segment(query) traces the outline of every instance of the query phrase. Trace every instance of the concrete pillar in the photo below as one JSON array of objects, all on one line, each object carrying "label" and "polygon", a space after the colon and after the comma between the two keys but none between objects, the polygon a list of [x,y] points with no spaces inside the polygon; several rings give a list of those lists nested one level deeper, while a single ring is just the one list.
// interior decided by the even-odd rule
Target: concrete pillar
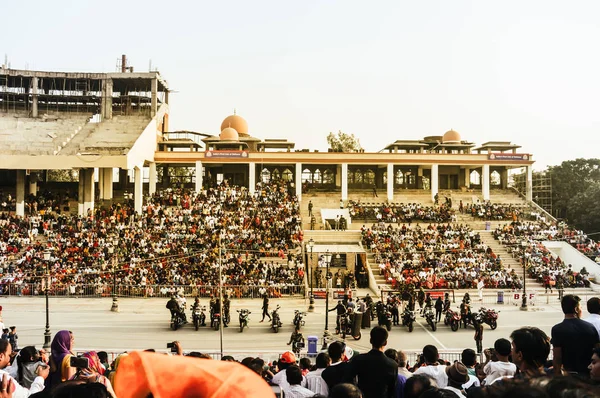
[{"label": "concrete pillar", "polygon": [[422,182],[423,175],[423,170],[422,166],[418,166],[417,171],[417,179],[416,184],[418,189],[423,189],[423,180]]},{"label": "concrete pillar", "polygon": [[249,192],[252,196],[255,192],[256,188],[256,165],[254,162],[250,162],[249,165]]},{"label": "concrete pillar", "polygon": [[339,165],[336,165],[335,185],[337,187],[341,187],[341,165],[337,164]]},{"label": "concrete pillar", "polygon": [[151,117],[155,116],[157,112],[157,97],[158,85],[158,81],[155,77],[151,82]]},{"label": "concrete pillar", "polygon": [[37,196],[37,181],[35,177],[29,176],[33,178],[31,178],[29,184],[29,194],[35,196]]},{"label": "concrete pillar", "polygon": [[302,164],[300,163],[296,163],[295,166],[295,181],[296,195],[298,199],[298,201],[301,201],[302,193]]},{"label": "concrete pillar", "polygon": [[107,119],[112,119],[112,108],[113,86],[113,82],[112,78],[107,78],[102,81],[102,93],[101,110],[101,114],[102,118]]},{"label": "concrete pillar", "polygon": [[433,164],[431,168],[431,179],[430,183],[431,189],[431,196],[433,202],[435,197],[438,192],[439,184],[439,175],[438,166],[437,164]]},{"label": "concrete pillar", "polygon": [[129,183],[129,179],[128,170],[126,169],[119,169],[119,185],[123,190],[126,189]]},{"label": "concrete pillar", "polygon": [[471,170],[469,167],[465,167],[464,171],[465,173],[464,182],[464,186],[468,188],[470,187],[470,176]]},{"label": "concrete pillar", "polygon": [[348,200],[348,164],[346,163],[342,163],[341,166],[341,199],[345,201]]},{"label": "concrete pillar", "polygon": [[481,178],[482,186],[482,192],[483,200],[486,201],[490,200],[490,171],[489,166],[490,165],[486,164],[482,166],[482,174]]},{"label": "concrete pillar", "polygon": [[[150,162],[149,165],[149,195],[153,195],[156,191],[157,179],[157,175],[156,162]],[[197,171],[196,180],[197,182],[198,180],[198,173]],[[202,178],[201,174],[200,176],[200,180]]]},{"label": "concrete pillar", "polygon": [[508,185],[508,168],[504,168],[501,173],[501,188],[503,189],[507,189]]},{"label": "concrete pillar", "polygon": [[38,115],[38,86],[39,88],[38,77],[33,76],[35,77],[32,77],[32,117],[37,119]]},{"label": "concrete pillar", "polygon": [[101,193],[100,198],[106,200],[113,200],[113,168],[100,168],[99,171],[99,177],[103,177],[99,181],[99,187],[101,187]]},{"label": "concrete pillar", "polygon": [[79,169],[78,191],[78,214],[79,216],[83,216],[85,215],[84,208],[84,196],[85,178],[85,174],[84,169]]},{"label": "concrete pillar", "polygon": [[196,193],[200,193],[202,189],[203,181],[203,171],[202,162],[200,161],[196,161],[196,166],[195,164],[196,169],[195,172],[196,176],[195,185],[195,191]]},{"label": "concrete pillar", "polygon": [[532,179],[533,175],[532,166],[526,166],[526,199],[529,203],[533,200],[532,187]]},{"label": "concrete pillar", "polygon": [[387,166],[387,199],[389,202],[393,202],[394,198],[394,166],[392,163],[388,163]]},{"label": "concrete pillar", "polygon": [[142,164],[134,167],[134,209],[137,214],[142,214],[143,190],[143,175],[142,171],[143,167]]},{"label": "concrete pillar", "polygon": [[16,173],[16,215],[19,216],[24,217],[25,207],[25,178],[26,178],[25,174],[25,170],[17,170]]},{"label": "concrete pillar", "polygon": [[164,165],[163,167],[162,186],[165,188],[170,186],[170,179],[169,174],[168,165]]},{"label": "concrete pillar", "polygon": [[88,169],[83,169],[80,173],[80,182],[82,174],[84,175],[83,198],[83,216],[87,215],[89,210],[91,210],[93,215],[95,195],[95,183],[94,168],[90,168]]}]

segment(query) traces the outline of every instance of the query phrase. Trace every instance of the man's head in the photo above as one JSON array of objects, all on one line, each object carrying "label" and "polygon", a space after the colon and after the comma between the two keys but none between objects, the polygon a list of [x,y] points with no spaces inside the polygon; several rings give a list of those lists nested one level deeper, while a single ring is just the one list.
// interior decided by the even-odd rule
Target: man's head
[{"label": "man's head", "polygon": [[469,368],[474,367],[477,361],[477,356],[476,352],[472,349],[464,349],[461,355],[461,362],[466,366]]},{"label": "man's head", "polygon": [[370,335],[370,343],[374,349],[381,349],[387,345],[388,333],[386,329],[380,326],[376,326],[371,330]]},{"label": "man's head", "polygon": [[286,351],[286,352],[282,354],[278,362],[278,366],[280,370],[284,370],[291,366],[295,365],[296,363],[296,358],[295,354],[289,351]]},{"label": "man's head", "polygon": [[12,351],[12,347],[8,340],[2,339],[0,341],[0,369],[4,369],[5,367],[9,365]]},{"label": "man's head", "polygon": [[394,362],[398,363],[398,353],[395,349],[391,348],[385,350],[384,355],[389,358],[393,360]]},{"label": "man's head", "polygon": [[396,353],[398,353],[398,363],[399,367],[406,367],[407,365],[407,355],[402,351],[400,350]]},{"label": "man's head", "polygon": [[332,390],[330,391],[329,398],[362,398],[363,396],[359,388],[352,384],[346,383],[341,383],[334,386]]},{"label": "man's head", "polygon": [[297,366],[293,365],[286,368],[286,376],[287,380],[290,385],[300,385],[302,381],[302,372],[300,368]]},{"label": "man's head", "polygon": [[564,296],[561,302],[561,306],[562,310],[565,315],[572,315],[577,317],[581,317],[581,312],[580,299],[578,296],[569,294]]},{"label": "man's head", "polygon": [[496,352],[498,356],[504,357],[508,357],[511,353],[512,347],[510,341],[506,339],[502,338],[495,340],[494,347],[494,349]]},{"label": "man's head", "polygon": [[417,398],[425,391],[431,388],[436,386],[435,381],[428,376],[421,374],[417,374],[412,376],[406,380],[405,388],[404,393],[406,398]]},{"label": "man's head", "polygon": [[463,384],[469,381],[469,377],[467,368],[462,362],[456,362],[450,366],[446,367],[445,371],[448,377],[448,385],[457,388],[461,388]]},{"label": "man's head", "polygon": [[11,326],[10,328],[10,332],[12,333],[16,333],[16,326]]},{"label": "man's head", "polygon": [[544,366],[550,352],[550,340],[545,332],[535,327],[523,327],[512,332],[510,336],[512,340],[512,352],[511,350],[512,361],[521,371],[529,369],[538,369]]},{"label": "man's head", "polygon": [[587,311],[591,314],[600,314],[600,298],[596,297],[591,297],[587,302]]},{"label": "man's head", "polygon": [[328,353],[333,363],[338,362],[340,361],[345,349],[344,345],[340,342],[336,341],[331,343],[328,347]]},{"label": "man's head", "polygon": [[437,362],[439,358],[438,348],[433,345],[425,345],[423,349],[423,356],[426,363],[428,363],[432,364]]},{"label": "man's head", "polygon": [[328,353],[327,353],[322,352],[317,355],[315,362],[316,366],[317,369],[321,369],[325,368],[329,366],[331,362],[331,359]]}]

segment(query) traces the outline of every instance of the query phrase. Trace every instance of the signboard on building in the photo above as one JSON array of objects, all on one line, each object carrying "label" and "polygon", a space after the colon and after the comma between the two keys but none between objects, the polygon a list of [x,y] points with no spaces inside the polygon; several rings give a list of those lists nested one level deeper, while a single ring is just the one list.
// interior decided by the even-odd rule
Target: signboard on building
[{"label": "signboard on building", "polygon": [[503,153],[491,153],[487,156],[489,160],[509,160],[524,161],[528,161],[531,155],[527,154]]},{"label": "signboard on building", "polygon": [[248,156],[248,151],[232,150],[209,150],[205,152],[205,157],[208,158],[247,158]]}]

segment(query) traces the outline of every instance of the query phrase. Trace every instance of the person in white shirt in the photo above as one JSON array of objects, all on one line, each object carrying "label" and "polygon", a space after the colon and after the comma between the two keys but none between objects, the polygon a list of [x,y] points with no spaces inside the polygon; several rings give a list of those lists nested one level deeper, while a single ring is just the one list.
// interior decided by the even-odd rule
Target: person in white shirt
[{"label": "person in white shirt", "polygon": [[2,384],[4,387],[4,381],[8,376],[11,387],[7,387],[8,391],[14,391],[12,398],[26,398],[33,394],[44,390],[44,382],[49,373],[49,366],[44,367],[40,366],[36,371],[37,375],[32,383],[30,388],[28,390],[22,386],[4,370],[9,364],[12,351],[12,347],[7,340],[0,340],[0,375],[3,381]]},{"label": "person in white shirt", "polygon": [[598,332],[600,337],[600,298],[596,297],[591,297],[587,302],[587,310],[590,315],[584,319],[586,322],[591,323],[595,327]]},{"label": "person in white shirt", "polygon": [[485,284],[483,278],[484,277],[480,277],[479,282],[478,280],[477,287],[478,291],[479,301],[483,301],[483,291]]},{"label": "person in white shirt", "polygon": [[[512,377],[516,372],[516,366],[514,363],[507,361],[512,349],[512,346],[509,340],[501,338],[495,341],[493,353],[490,349],[483,350],[486,357],[486,363],[484,367],[484,373],[486,374],[485,383],[487,385],[491,384],[497,379],[504,377]],[[494,353],[497,360],[491,360]]]},{"label": "person in white shirt", "polygon": [[447,386],[448,382],[448,376],[446,372],[446,364],[439,364],[439,355],[437,347],[430,345],[426,345],[423,349],[423,358],[424,366],[418,368],[413,374],[415,375],[422,374],[430,377],[435,380],[438,387],[443,388]]},{"label": "person in white shirt", "polygon": [[314,393],[319,394],[324,396],[328,396],[329,392],[327,384],[322,377],[322,372],[331,364],[331,359],[327,353],[323,352],[316,357],[315,363],[317,369],[306,374],[305,378],[306,380],[306,387]]},{"label": "person in white shirt", "polygon": [[[278,367],[280,370],[272,379],[272,383],[277,385],[284,391],[290,386],[287,380],[286,371],[290,366],[296,366],[296,358],[295,354],[289,351],[282,354],[278,362]],[[301,385],[304,386],[306,385],[306,381],[304,377],[302,377]]]},{"label": "person in white shirt", "polygon": [[312,397],[316,394],[314,392],[306,388],[301,385],[304,379],[300,368],[294,365],[292,365],[285,370],[285,374],[288,382],[288,387],[282,389],[286,398],[299,398]]}]

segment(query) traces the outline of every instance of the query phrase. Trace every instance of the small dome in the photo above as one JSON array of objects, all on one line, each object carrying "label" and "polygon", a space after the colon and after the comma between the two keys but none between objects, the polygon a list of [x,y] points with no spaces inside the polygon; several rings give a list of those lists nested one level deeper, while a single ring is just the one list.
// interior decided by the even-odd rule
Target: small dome
[{"label": "small dome", "polygon": [[239,135],[237,131],[233,128],[229,127],[226,127],[221,131],[220,136],[220,140],[225,141],[239,141]]},{"label": "small dome", "polygon": [[230,127],[235,129],[240,136],[248,136],[248,125],[245,119],[238,115],[234,113],[234,114],[229,116],[224,119],[221,125],[221,132],[226,128]]},{"label": "small dome", "polygon": [[444,133],[442,141],[445,143],[460,143],[461,141],[461,137],[459,133],[451,129],[450,130],[445,133]]}]

